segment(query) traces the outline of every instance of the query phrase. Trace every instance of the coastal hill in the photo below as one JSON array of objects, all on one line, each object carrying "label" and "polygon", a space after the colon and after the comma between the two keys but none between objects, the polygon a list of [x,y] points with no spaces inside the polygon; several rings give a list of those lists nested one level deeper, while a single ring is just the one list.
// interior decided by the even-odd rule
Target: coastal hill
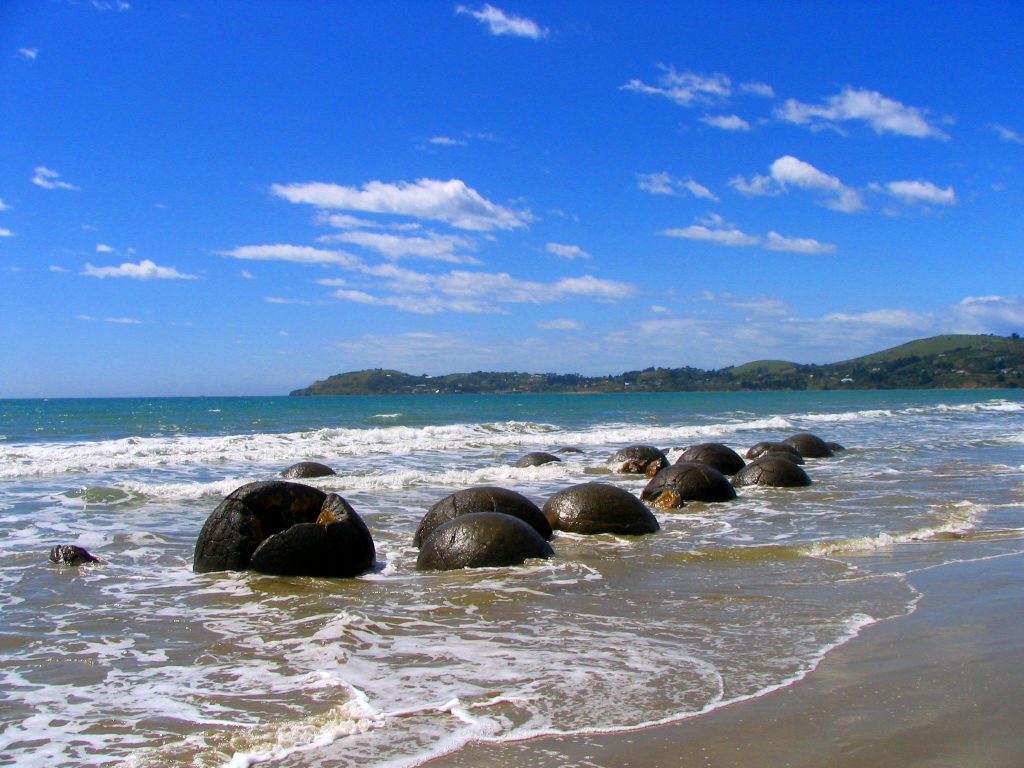
[{"label": "coastal hill", "polygon": [[373,369],[338,374],[289,393],[293,396],[324,395],[360,395],[457,393],[470,394],[522,392],[529,393],[591,393],[612,392],[871,389],[920,389],[1015,388],[1024,386],[1024,341],[1016,333],[1009,337],[986,335],[944,335],[918,340],[858,358],[830,364],[801,364],[778,360],[761,360],[709,372],[692,367],[652,368],[609,376],[588,377],[576,374],[497,372],[454,373],[440,376],[412,375],[395,370]]}]

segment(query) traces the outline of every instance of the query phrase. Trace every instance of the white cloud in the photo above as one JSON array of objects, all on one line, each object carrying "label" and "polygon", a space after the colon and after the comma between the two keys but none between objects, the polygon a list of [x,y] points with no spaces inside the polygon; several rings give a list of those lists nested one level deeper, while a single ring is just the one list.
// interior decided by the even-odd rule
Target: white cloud
[{"label": "white cloud", "polygon": [[9,205],[4,203],[4,202],[1,198],[0,201],[0,211],[8,210],[12,207]]},{"label": "white cloud", "polygon": [[379,222],[368,219],[352,216],[348,214],[333,214],[321,213],[316,220],[319,223],[327,224],[339,229],[381,228],[384,226]]},{"label": "white cloud", "polygon": [[445,146],[464,146],[468,143],[465,140],[457,139],[445,136],[436,136],[427,139],[427,142],[431,144]]},{"label": "white cloud", "polygon": [[730,131],[747,131],[751,130],[751,124],[737,115],[705,115],[700,118],[702,122],[720,129]]},{"label": "white cloud", "polygon": [[1024,328],[1024,296],[967,296],[958,304],[951,308],[950,314],[960,322],[959,332],[972,333],[998,333],[1005,334],[1013,332],[1021,333],[1021,329]]},{"label": "white cloud", "polygon": [[809,238],[789,237],[783,236],[774,231],[770,231],[767,236],[765,246],[769,250],[811,254],[836,252],[837,248],[834,244],[825,243]]},{"label": "white cloud", "polygon": [[360,246],[373,250],[390,259],[398,259],[408,256],[462,264],[479,264],[479,259],[462,252],[475,249],[475,243],[467,238],[454,235],[442,235],[432,232],[422,236],[406,236],[387,233],[357,230],[319,238],[323,241],[337,241]]},{"label": "white cloud", "polygon": [[342,251],[321,249],[308,246],[300,246],[285,244],[269,244],[265,245],[255,245],[241,246],[217,253],[233,258],[247,260],[275,260],[311,264],[338,264],[344,266],[353,266],[361,263],[357,257]]},{"label": "white cloud", "polygon": [[38,54],[38,48],[21,48],[18,52],[24,59],[33,61],[37,58]]},{"label": "white cloud", "polygon": [[141,261],[137,264],[127,262],[115,267],[97,267],[87,263],[82,274],[99,278],[113,277],[118,278],[124,277],[135,279],[184,279],[188,280],[197,279],[196,275],[191,275],[178,272],[175,268],[159,266],[149,259]]},{"label": "white cloud", "polygon": [[46,189],[60,189],[77,190],[78,187],[67,182],[60,180],[60,173],[44,166],[36,166],[34,175],[31,180],[33,184]]},{"label": "white cloud", "polygon": [[562,318],[548,321],[543,321],[536,323],[536,327],[543,330],[579,330],[583,328],[582,324],[576,321],[569,319],[560,319]]},{"label": "white cloud", "polygon": [[541,26],[531,19],[515,16],[487,3],[481,10],[475,10],[463,5],[456,6],[456,13],[470,15],[486,26],[491,35],[520,37],[538,40],[548,36],[549,30]]},{"label": "white cloud", "polygon": [[122,12],[132,10],[131,4],[125,0],[91,0],[92,7],[100,11],[113,11]]},{"label": "white cloud", "polygon": [[240,275],[243,279],[250,280],[254,279],[254,275],[247,270],[241,270]]},{"label": "white cloud", "polygon": [[74,316],[79,320],[89,322],[100,320],[107,323],[136,325],[143,323],[140,320],[128,317],[116,317],[96,318],[87,314],[81,314]]},{"label": "white cloud", "polygon": [[6,228],[0,227],[0,237],[11,237],[15,235],[11,230]]},{"label": "white cloud", "polygon": [[692,225],[688,227],[664,230],[660,234],[671,237],[699,240],[732,247],[745,247],[757,245],[761,242],[758,237],[750,235],[730,226],[711,228],[704,225]]},{"label": "white cloud", "polygon": [[776,94],[773,87],[769,84],[761,82],[749,82],[741,84],[740,90],[746,93],[766,98],[774,98]]},{"label": "white cloud", "polygon": [[636,78],[621,87],[625,90],[650,95],[661,95],[681,106],[687,107],[702,103],[718,103],[728,98],[732,92],[731,80],[723,74],[704,75],[688,71],[679,72],[673,67],[660,66],[662,73],[659,77],[656,86],[649,85]]},{"label": "white cloud", "polygon": [[308,300],[298,299],[294,299],[279,297],[265,297],[264,300],[267,303],[282,305],[309,305],[313,303]]},{"label": "white cloud", "polygon": [[990,128],[996,132],[1003,140],[1017,143],[1024,144],[1024,135],[1010,128],[1000,124],[991,124]]},{"label": "white cloud", "polygon": [[875,184],[873,188],[880,189],[910,205],[921,203],[939,205],[955,205],[957,201],[955,190],[952,186],[941,188],[931,182],[920,180],[891,181],[882,187]]},{"label": "white cloud", "polygon": [[525,227],[533,217],[528,211],[518,211],[493,203],[458,179],[447,180],[420,179],[415,182],[400,182],[396,184],[373,181],[366,183],[360,188],[320,182],[289,184],[273,184],[273,193],[292,202],[310,204],[323,209],[338,209],[406,216],[444,222],[461,229],[483,231]]},{"label": "white cloud", "polygon": [[99,253],[109,253],[114,251],[115,249],[109,245],[103,244],[96,244],[95,251]]},{"label": "white cloud", "polygon": [[887,133],[912,137],[948,139],[949,135],[929,121],[921,109],[905,105],[876,91],[846,87],[838,94],[827,98],[822,105],[806,104],[790,98],[775,112],[777,119],[794,124],[808,125],[812,128],[835,127],[839,123],[850,121],[864,122],[879,134]]},{"label": "white cloud", "polygon": [[691,178],[681,179],[674,177],[666,172],[644,174],[637,174],[638,187],[653,194],[678,196],[685,192],[699,198],[718,202],[719,198],[709,189]]},{"label": "white cloud", "polygon": [[844,212],[854,212],[865,208],[860,193],[855,189],[845,186],[839,179],[820,170],[814,166],[791,155],[785,155],[775,160],[770,167],[770,176],[756,175],[748,181],[742,176],[735,177],[729,181],[729,185],[743,194],[752,196],[777,194],[789,186],[824,195],[821,200],[824,206]]},{"label": "white cloud", "polygon": [[48,271],[53,272],[59,273],[63,273],[68,271],[67,269],[61,266],[57,265],[51,265],[48,267]]},{"label": "white cloud", "polygon": [[570,260],[579,259],[591,259],[593,256],[577,245],[550,242],[546,244],[546,251],[562,258]]}]

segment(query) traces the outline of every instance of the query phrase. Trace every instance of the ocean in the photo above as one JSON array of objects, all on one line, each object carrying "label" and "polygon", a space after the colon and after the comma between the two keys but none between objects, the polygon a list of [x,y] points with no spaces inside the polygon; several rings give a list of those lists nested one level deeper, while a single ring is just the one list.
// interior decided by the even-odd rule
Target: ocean
[{"label": "ocean", "polygon": [[[689,718],[791,685],[866,626],[912,613],[923,594],[907,581],[905,567],[956,566],[965,540],[985,542],[985,558],[1024,552],[1024,391],[845,392],[117,399],[0,401],[0,765],[251,766],[417,766],[473,740],[517,740],[539,735],[622,731]],[[614,473],[609,456],[627,444],[654,444],[674,458],[689,444],[721,441],[743,454],[750,445],[806,431],[845,445],[845,452],[805,463],[813,486],[793,489],[743,487],[734,501],[655,511],[662,530],[646,537],[555,535],[555,557],[510,568],[417,572],[413,533],[428,507],[456,490],[477,485],[503,485],[542,504],[555,491],[590,480],[612,483],[639,495],[647,479]],[[248,572],[192,573],[193,548],[201,526],[223,497],[246,482],[279,477],[282,469],[303,459],[328,463],[338,474],[304,482],[344,496],[364,519],[375,540],[378,567],[357,579],[282,578]],[[49,563],[48,552],[57,543],[84,546],[103,562],[75,568]],[[527,452],[579,448],[560,463],[521,469],[512,465]]]}]

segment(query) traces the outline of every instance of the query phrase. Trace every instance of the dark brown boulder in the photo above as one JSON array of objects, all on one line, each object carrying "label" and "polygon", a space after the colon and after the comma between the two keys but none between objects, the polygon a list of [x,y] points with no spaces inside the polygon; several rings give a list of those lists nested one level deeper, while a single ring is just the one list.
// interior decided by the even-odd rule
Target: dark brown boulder
[{"label": "dark brown boulder", "polygon": [[705,464],[716,469],[724,475],[733,475],[745,466],[745,462],[741,456],[726,445],[719,443],[701,443],[686,448],[675,462],[676,464],[692,462]]},{"label": "dark brown boulder", "polygon": [[85,564],[102,562],[86,550],[86,549],[76,545],[57,545],[52,548],[49,553],[49,558],[50,562],[61,565],[76,567]]},{"label": "dark brown boulder", "polygon": [[735,486],[758,485],[778,487],[799,487],[811,485],[811,479],[802,468],[791,460],[786,454],[769,452],[751,462],[742,470],[733,477],[732,481]]},{"label": "dark brown boulder", "polygon": [[[197,573],[225,570],[243,570],[249,568],[255,553],[265,541],[292,528],[331,518],[330,522],[342,524],[329,532],[301,530],[275,540],[260,557],[260,563],[274,573],[332,576],[339,574],[339,561],[362,563],[366,558],[367,542],[372,554],[372,540],[362,521],[341,497],[323,492],[310,486],[284,481],[267,481],[247,484],[230,493],[208,517],[196,542],[193,570]],[[303,542],[314,546],[315,551],[302,555],[300,546]],[[304,565],[281,565],[289,560],[296,561],[307,559]]]},{"label": "dark brown boulder", "polygon": [[295,479],[312,478],[335,475],[336,473],[332,468],[318,462],[308,461],[304,461],[292,465],[281,472],[282,477],[289,479]]},{"label": "dark brown boulder", "polygon": [[[686,501],[721,502],[736,498],[736,491],[724,475],[712,467],[698,463],[680,463],[662,470],[651,479],[641,493],[642,500],[670,508],[682,505],[677,502]],[[671,504],[664,501],[659,502],[659,497],[667,493],[672,500]]]},{"label": "dark brown boulder", "polygon": [[786,438],[783,442],[797,449],[804,458],[824,458],[833,456],[834,454],[831,448],[819,437],[810,433],[799,433]]},{"label": "dark brown boulder", "polygon": [[750,459],[755,459],[759,458],[767,453],[776,453],[789,456],[798,464],[803,464],[804,460],[799,451],[793,446],[783,442],[766,442],[758,442],[746,452],[746,457]]},{"label": "dark brown boulder", "polygon": [[530,558],[548,558],[554,555],[552,548],[533,527],[516,517],[496,512],[476,512],[462,515],[443,523],[424,539],[417,560],[417,568],[423,570],[447,570],[483,567],[503,567],[521,564]]},{"label": "dark brown boulder", "polygon": [[647,445],[634,445],[619,450],[609,458],[609,463],[617,465],[617,472],[625,474],[652,474],[670,465],[663,451],[653,446]]},{"label": "dark brown boulder", "polygon": [[561,462],[560,458],[549,453],[543,452],[531,452],[520,458],[514,465],[517,468],[524,468],[528,467],[539,466],[550,463]]},{"label": "dark brown boulder", "polygon": [[610,533],[624,535],[638,535],[651,533],[659,530],[659,523],[649,508],[627,490],[607,483],[591,482],[567,488],[552,495],[544,505],[543,512],[553,529],[583,534]]},{"label": "dark brown boulder", "polygon": [[825,444],[835,453],[847,450],[843,445],[837,442],[832,442],[830,441]]},{"label": "dark brown boulder", "polygon": [[364,522],[347,501],[333,492],[327,496],[315,522],[298,523],[265,539],[253,553],[249,568],[266,574],[292,576],[353,577],[372,569],[375,563],[375,548],[371,535]]},{"label": "dark brown boulder", "polygon": [[417,547],[439,526],[462,515],[480,512],[495,512],[507,514],[522,520],[535,529],[544,540],[550,540],[552,533],[549,523],[537,505],[521,494],[508,489],[492,486],[479,486],[458,491],[435,503],[424,515],[414,536],[413,545]]}]

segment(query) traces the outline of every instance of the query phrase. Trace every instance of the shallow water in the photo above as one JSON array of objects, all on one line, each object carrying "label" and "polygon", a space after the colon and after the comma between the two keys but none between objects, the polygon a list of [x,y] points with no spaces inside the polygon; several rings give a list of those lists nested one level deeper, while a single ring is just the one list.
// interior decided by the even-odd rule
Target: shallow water
[{"label": "shallow water", "polygon": [[[261,761],[295,766],[328,749],[333,765],[414,765],[468,740],[623,729],[676,719],[780,687],[808,673],[827,651],[870,623],[907,613],[920,597],[895,568],[879,565],[870,552],[912,550],[938,540],[937,563],[956,557],[957,536],[987,537],[1008,550],[1024,549],[1024,394],[1001,392],[737,393],[651,395],[0,401],[0,764],[248,765]],[[567,485],[601,479],[639,494],[646,480],[612,474],[606,460],[616,449],[632,443],[654,443],[674,456],[689,443],[718,440],[738,449],[805,430],[845,444],[848,451],[804,465],[815,484],[805,489],[742,488],[736,501],[656,511],[663,530],[649,537],[556,535],[556,558],[515,568],[439,573],[417,572],[411,537],[425,509],[452,491],[483,483],[514,488],[539,503]],[[299,460],[323,461],[339,475],[306,482],[344,495],[365,519],[377,545],[378,569],[355,580],[269,577],[251,573],[192,574],[191,559],[197,531],[223,495]],[[105,563],[68,569],[47,562],[48,549],[59,542],[84,545]],[[582,449],[556,465],[518,470],[511,465],[523,453],[572,445]]]}]

